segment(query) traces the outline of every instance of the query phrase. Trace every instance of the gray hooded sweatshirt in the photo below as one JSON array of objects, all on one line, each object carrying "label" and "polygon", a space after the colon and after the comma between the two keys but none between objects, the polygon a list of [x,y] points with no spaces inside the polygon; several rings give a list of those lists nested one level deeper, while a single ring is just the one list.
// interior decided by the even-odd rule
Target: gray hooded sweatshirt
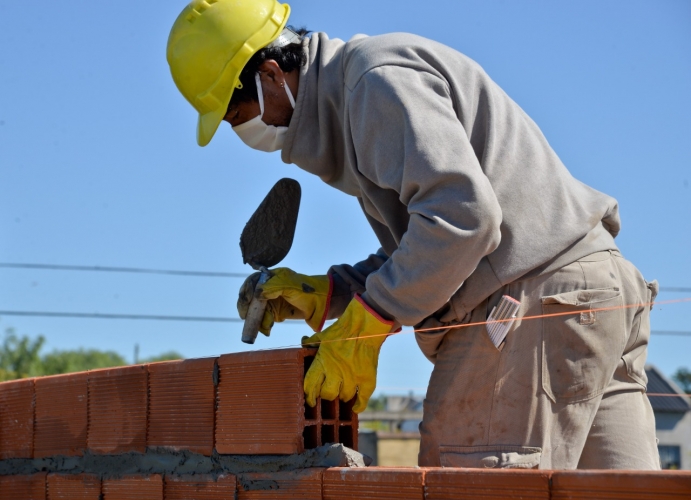
[{"label": "gray hooded sweatshirt", "polygon": [[[328,317],[339,317],[355,291],[377,311],[403,325],[417,325],[431,317],[446,323],[467,321],[467,314],[501,287],[520,278],[551,271],[594,252],[617,248],[613,239],[621,228],[616,200],[574,179],[549,145],[538,127],[474,61],[447,46],[413,35],[398,33],[372,37],[358,36],[346,43],[318,32],[304,42],[309,61],[301,72],[296,104],[282,151],[282,160],[314,174],[333,187],[358,198],[364,212],[383,248],[358,264],[331,267],[335,290]],[[433,358],[439,339],[430,346],[419,343],[428,357]]]}]

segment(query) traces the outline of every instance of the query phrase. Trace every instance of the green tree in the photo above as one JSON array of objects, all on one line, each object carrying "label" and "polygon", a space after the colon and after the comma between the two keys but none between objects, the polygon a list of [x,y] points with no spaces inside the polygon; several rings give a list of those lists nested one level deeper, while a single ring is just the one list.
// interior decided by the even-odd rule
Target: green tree
[{"label": "green tree", "polygon": [[139,361],[141,363],[151,363],[156,362],[176,360],[183,359],[182,355],[175,351],[168,351],[159,355],[146,358]]},{"label": "green tree", "polygon": [[[26,336],[19,337],[12,329],[8,329],[0,346],[0,382],[20,378],[68,373],[127,365],[126,359],[114,351],[101,351],[92,349],[64,350],[56,350],[41,356],[40,352],[45,343],[45,338],[40,336],[33,340]],[[174,351],[169,351],[140,361],[144,363],[181,359],[183,358],[180,354]]]},{"label": "green tree", "polygon": [[686,368],[679,368],[672,377],[686,393],[691,394],[691,371]]},{"label": "green tree", "polygon": [[20,338],[15,333],[13,329],[6,329],[5,336],[0,351],[0,381],[10,380],[20,378],[24,378],[35,375],[41,363],[39,353],[45,341],[44,336],[39,336],[34,342],[25,336]]},{"label": "green tree", "polygon": [[79,349],[77,350],[56,350],[42,357],[37,375],[50,375],[76,372],[102,368],[106,368],[126,365],[127,363],[124,358],[115,352],[111,351],[104,351]]},{"label": "green tree", "polygon": [[381,395],[377,397],[372,397],[368,402],[366,410],[369,411],[381,411],[386,409],[387,397],[386,395]]}]

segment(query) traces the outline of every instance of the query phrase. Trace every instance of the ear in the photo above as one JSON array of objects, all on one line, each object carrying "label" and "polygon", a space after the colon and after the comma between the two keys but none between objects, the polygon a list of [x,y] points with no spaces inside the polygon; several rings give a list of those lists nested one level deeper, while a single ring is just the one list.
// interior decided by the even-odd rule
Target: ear
[{"label": "ear", "polygon": [[285,84],[285,74],[276,61],[272,59],[267,59],[258,67],[258,71],[263,82],[277,84]]}]

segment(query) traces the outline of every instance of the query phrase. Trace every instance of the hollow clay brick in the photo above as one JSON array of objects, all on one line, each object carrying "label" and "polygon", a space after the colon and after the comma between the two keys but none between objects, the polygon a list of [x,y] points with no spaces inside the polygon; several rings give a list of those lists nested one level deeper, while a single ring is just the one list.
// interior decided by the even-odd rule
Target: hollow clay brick
[{"label": "hollow clay brick", "polygon": [[164,482],[164,500],[228,500],[236,498],[236,477],[233,475],[221,475],[214,479],[213,477],[204,475],[190,475],[186,476],[166,476]]},{"label": "hollow clay brick", "polygon": [[615,500],[678,500],[691,498],[691,471],[553,471],[552,476],[552,500],[590,500],[603,498]]},{"label": "hollow clay brick", "polygon": [[215,390],[214,382],[216,358],[206,358],[156,363],[148,365],[149,381],[149,416],[147,438],[147,447],[163,447],[179,450],[185,449],[205,455],[211,455],[213,451]]},{"label": "hollow clay brick", "polygon": [[87,382],[88,372],[72,374],[35,378],[35,398],[34,457],[39,458],[55,455],[65,455],[69,456],[82,455],[87,443]]},{"label": "hollow clay brick", "polygon": [[317,350],[297,348],[229,354],[219,357],[219,384],[217,393],[216,438],[216,450],[222,454],[293,454],[331,442],[340,442],[353,449],[357,449],[357,415],[352,412],[352,403],[329,402],[318,400],[316,408],[306,407],[303,389],[304,375]]},{"label": "hollow clay brick", "polygon": [[322,476],[324,469],[315,468],[294,471],[267,473],[251,473],[239,475],[237,479],[237,500],[269,500],[273,499],[322,500]]},{"label": "hollow clay brick", "polygon": [[163,481],[161,475],[151,475],[147,476],[127,476],[117,479],[111,479],[103,480],[102,485],[103,500],[163,500]]},{"label": "hollow clay brick", "polygon": [[91,371],[88,378],[89,396],[89,425],[87,442],[90,452],[97,454],[114,454],[130,452],[145,453],[146,443],[147,409],[147,366],[140,365],[119,368]]},{"label": "hollow clay brick", "polygon": [[366,468],[332,468],[325,471],[323,478],[323,500],[344,500],[356,498],[374,498],[378,500],[423,500],[424,496],[423,486],[425,470],[417,468],[401,468],[370,467]]},{"label": "hollow clay brick", "polygon": [[0,476],[0,500],[46,500],[46,473],[38,473],[30,475]]},{"label": "hollow clay brick", "polygon": [[32,458],[33,448],[34,416],[34,379],[24,379],[4,383],[0,383],[0,459],[19,458]]},{"label": "hollow clay brick", "polygon": [[442,469],[427,469],[425,476],[425,500],[448,500],[462,498],[466,499],[503,500],[507,498],[516,498],[519,493],[520,498],[526,500],[550,500],[550,472],[537,470],[499,469],[475,469],[446,468]]},{"label": "hollow clay brick", "polygon": [[101,490],[101,484],[100,480],[97,476],[85,474],[71,475],[49,474],[47,480],[47,500],[100,500]]}]

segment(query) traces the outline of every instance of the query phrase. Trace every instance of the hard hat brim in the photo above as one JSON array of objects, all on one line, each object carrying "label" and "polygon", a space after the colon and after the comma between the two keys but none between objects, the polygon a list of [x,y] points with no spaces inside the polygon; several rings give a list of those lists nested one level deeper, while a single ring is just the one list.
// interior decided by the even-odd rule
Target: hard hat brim
[{"label": "hard hat brim", "polygon": [[227,103],[226,106],[199,116],[197,127],[197,142],[199,146],[203,147],[209,144],[225,116],[227,108]]}]

